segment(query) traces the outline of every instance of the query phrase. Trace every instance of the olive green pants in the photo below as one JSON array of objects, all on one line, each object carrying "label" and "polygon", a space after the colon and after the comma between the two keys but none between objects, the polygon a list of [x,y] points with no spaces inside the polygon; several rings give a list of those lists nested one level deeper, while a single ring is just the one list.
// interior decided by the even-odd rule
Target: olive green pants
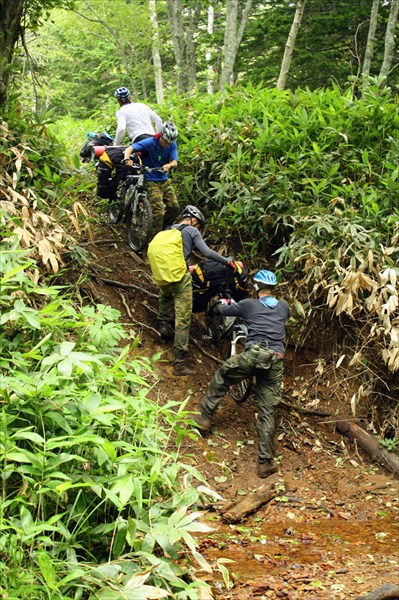
[{"label": "olive green pants", "polygon": [[249,350],[227,359],[215,373],[209,385],[207,393],[201,404],[201,413],[208,418],[211,419],[230,386],[252,376],[256,377],[256,400],[258,408],[257,428],[258,436],[258,450],[260,462],[274,458],[274,439],[276,424],[276,408],[281,399],[281,388],[283,369],[283,360],[277,355],[254,344]]},{"label": "olive green pants", "polygon": [[192,280],[190,272],[186,272],[180,281],[171,283],[164,286],[160,286],[159,301],[159,320],[171,322],[174,313],[175,328],[174,341],[174,350],[176,360],[182,360],[187,352],[189,340],[192,311]]},{"label": "olive green pants", "polygon": [[147,191],[147,196],[151,206],[153,219],[152,234],[152,238],[159,232],[169,227],[175,222],[180,210],[176,195],[171,183],[168,179],[162,182],[146,181]]}]

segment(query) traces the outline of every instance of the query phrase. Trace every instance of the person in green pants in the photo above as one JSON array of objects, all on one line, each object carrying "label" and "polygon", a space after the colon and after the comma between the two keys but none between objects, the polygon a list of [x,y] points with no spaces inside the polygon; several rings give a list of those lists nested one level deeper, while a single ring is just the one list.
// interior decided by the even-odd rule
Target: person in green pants
[{"label": "person in green pants", "polygon": [[276,423],[275,412],[281,398],[281,389],[285,348],[286,321],[290,316],[290,310],[286,301],[277,299],[272,295],[277,283],[277,278],[273,272],[266,270],[256,272],[252,280],[258,299],[249,298],[230,305],[228,300],[221,300],[217,308],[221,314],[228,316],[240,316],[248,327],[247,341],[243,352],[227,359],[215,373],[209,385],[207,393],[200,405],[200,414],[192,414],[191,418],[199,429],[206,432],[210,431],[214,414],[230,386],[252,376],[256,376],[256,400],[258,408],[257,426],[258,436],[258,462],[257,473],[259,477],[264,478],[277,471],[277,463],[274,459],[274,439]]}]

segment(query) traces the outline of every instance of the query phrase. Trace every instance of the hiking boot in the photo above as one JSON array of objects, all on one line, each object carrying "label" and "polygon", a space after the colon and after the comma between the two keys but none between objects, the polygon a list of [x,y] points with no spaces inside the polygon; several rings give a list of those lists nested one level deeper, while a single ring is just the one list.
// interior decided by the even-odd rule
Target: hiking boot
[{"label": "hiking boot", "polygon": [[278,465],[276,461],[274,460],[268,460],[268,461],[260,463],[259,461],[258,465],[257,472],[258,477],[263,478],[265,478],[274,473],[278,471]]},{"label": "hiking boot", "polygon": [[179,376],[192,376],[196,374],[195,370],[190,368],[184,361],[176,361],[174,364],[174,375]]},{"label": "hiking boot", "polygon": [[164,340],[170,340],[174,337],[172,329],[169,322],[165,321],[161,321],[159,325],[159,332],[161,336]]},{"label": "hiking boot", "polygon": [[206,417],[201,414],[191,414],[189,415],[188,415],[190,419],[194,421],[196,425],[195,426],[202,431],[207,432],[209,432],[211,428],[211,421]]}]

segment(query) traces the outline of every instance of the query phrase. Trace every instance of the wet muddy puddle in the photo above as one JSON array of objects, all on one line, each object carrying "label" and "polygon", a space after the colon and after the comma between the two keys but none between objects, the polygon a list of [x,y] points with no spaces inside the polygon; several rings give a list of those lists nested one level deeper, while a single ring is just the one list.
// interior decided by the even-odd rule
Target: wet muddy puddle
[{"label": "wet muddy puddle", "polygon": [[399,523],[387,519],[360,521],[345,521],[332,519],[307,522],[263,522],[254,527],[219,525],[214,532],[201,540],[201,552],[207,560],[212,562],[222,559],[229,559],[233,561],[228,568],[241,578],[247,580],[265,575],[265,568],[269,574],[278,574],[288,569],[293,570],[316,564],[339,573],[345,573],[352,560],[364,557],[365,563],[371,565],[382,557],[392,564],[399,561]]}]

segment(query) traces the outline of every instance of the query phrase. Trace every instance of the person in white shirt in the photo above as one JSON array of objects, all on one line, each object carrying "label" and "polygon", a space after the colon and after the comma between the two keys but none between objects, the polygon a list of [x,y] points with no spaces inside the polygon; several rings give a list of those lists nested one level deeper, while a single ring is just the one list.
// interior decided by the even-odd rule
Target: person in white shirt
[{"label": "person in white shirt", "polygon": [[117,99],[120,106],[119,110],[116,112],[117,126],[114,142],[114,146],[121,145],[126,129],[131,139],[132,143],[140,141],[162,131],[162,119],[153,110],[143,103],[136,103],[131,102],[131,98],[129,90],[125,87],[120,87],[115,91],[114,95]]}]

